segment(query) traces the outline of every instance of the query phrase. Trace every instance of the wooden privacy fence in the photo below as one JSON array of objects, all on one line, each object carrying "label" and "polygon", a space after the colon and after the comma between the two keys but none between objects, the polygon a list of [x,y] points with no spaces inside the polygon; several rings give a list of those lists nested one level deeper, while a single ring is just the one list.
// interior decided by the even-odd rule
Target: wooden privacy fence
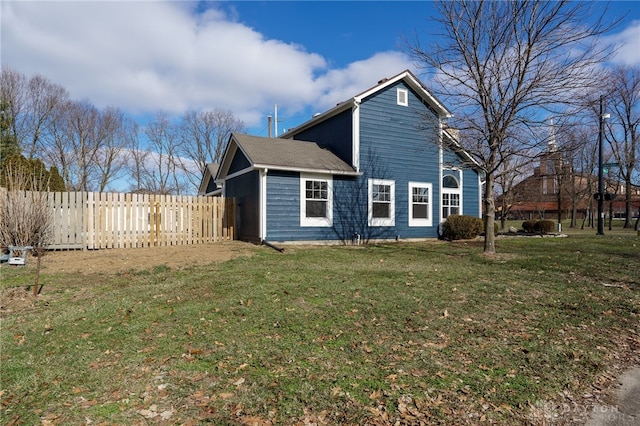
[{"label": "wooden privacy fence", "polygon": [[210,243],[234,239],[235,203],[233,199],[218,197],[184,196],[118,193],[76,192],[49,192],[46,197],[52,212],[52,239],[49,249],[81,249],[130,248]]}]

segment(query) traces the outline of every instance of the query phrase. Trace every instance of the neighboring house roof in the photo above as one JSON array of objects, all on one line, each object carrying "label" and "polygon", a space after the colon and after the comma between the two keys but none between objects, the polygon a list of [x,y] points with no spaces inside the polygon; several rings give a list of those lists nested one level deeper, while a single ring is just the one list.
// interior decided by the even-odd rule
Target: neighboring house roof
[{"label": "neighboring house roof", "polygon": [[392,85],[401,80],[403,80],[410,87],[437,113],[440,118],[446,118],[454,116],[435,96],[431,94],[415,75],[410,70],[406,70],[394,76],[381,80],[378,84],[343,102],[331,109],[298,126],[281,135],[282,138],[288,138],[292,137],[296,134],[332,117],[359,104],[366,98],[387,87]]},{"label": "neighboring house roof", "polygon": [[314,142],[276,138],[271,138],[233,133],[224,156],[223,162],[218,172],[218,177],[227,175],[231,161],[238,148],[251,164],[252,169],[264,169],[316,173],[325,173],[337,175],[359,175],[353,168],[330,151],[319,146]]},{"label": "neighboring house roof", "polygon": [[214,163],[208,163],[199,186],[198,195],[213,195],[221,189],[207,192],[207,188],[211,179],[215,177],[218,171],[219,165]]}]

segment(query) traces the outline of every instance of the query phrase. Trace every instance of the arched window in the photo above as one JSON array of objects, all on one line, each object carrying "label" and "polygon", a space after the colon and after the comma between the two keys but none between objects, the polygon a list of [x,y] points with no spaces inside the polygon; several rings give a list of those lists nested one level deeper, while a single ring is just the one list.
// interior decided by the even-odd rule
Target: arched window
[{"label": "arched window", "polygon": [[449,215],[456,214],[461,214],[461,193],[458,180],[454,176],[448,175],[444,175],[442,182],[442,220],[446,219]]},{"label": "arched window", "polygon": [[442,184],[443,188],[451,188],[455,189],[459,188],[458,180],[453,176],[449,175],[447,175],[443,177],[443,182]]}]

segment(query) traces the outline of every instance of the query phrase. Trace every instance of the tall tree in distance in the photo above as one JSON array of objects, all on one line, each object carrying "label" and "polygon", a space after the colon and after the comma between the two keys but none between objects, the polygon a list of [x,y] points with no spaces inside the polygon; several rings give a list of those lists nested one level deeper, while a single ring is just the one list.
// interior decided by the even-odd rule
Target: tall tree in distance
[{"label": "tall tree in distance", "polygon": [[145,133],[148,139],[148,148],[151,151],[142,165],[142,178],[143,184],[146,190],[152,193],[159,194],[175,194],[180,195],[184,185],[179,177],[179,165],[180,141],[177,132],[176,126],[171,123],[168,116],[163,113],[158,113],[155,118],[145,129]]},{"label": "tall tree in distance", "polygon": [[124,171],[129,158],[130,151],[128,149],[125,131],[130,128],[125,124],[127,120],[122,112],[118,108],[108,107],[100,112],[99,126],[98,130],[100,145],[95,154],[96,169],[97,177],[97,191],[104,192],[112,182],[118,178]]},{"label": "tall tree in distance", "polygon": [[126,123],[127,130],[125,132],[127,150],[128,154],[127,157],[126,170],[130,183],[129,190],[134,193],[142,193],[150,191],[145,186],[145,173],[146,169],[145,165],[150,154],[150,152],[143,147],[140,137],[140,128],[137,122],[131,121]]},{"label": "tall tree in distance", "polygon": [[624,227],[629,228],[633,226],[633,215],[631,199],[634,183],[640,186],[640,173],[638,169],[640,154],[640,67],[616,67],[610,71],[607,92],[608,108],[611,113],[611,119],[606,122],[606,138],[611,147],[614,159],[618,164],[619,175],[624,183],[625,193],[625,207],[626,217]]},{"label": "tall tree in distance", "polygon": [[9,113],[10,103],[3,98],[0,102],[0,168],[2,167],[2,163],[4,159],[10,156],[20,154],[20,147],[14,134],[11,130],[12,122],[12,117]]},{"label": "tall tree in distance", "polygon": [[26,99],[26,79],[24,75],[3,66],[0,76],[0,99],[2,110],[2,131],[3,141],[7,142],[10,140],[18,144],[18,153],[22,153],[21,138],[20,131],[18,130],[21,118],[24,114]]},{"label": "tall tree in distance", "polygon": [[531,0],[515,1],[438,1],[439,16],[434,18],[442,31],[429,46],[423,47],[416,41],[408,47],[414,57],[435,73],[436,93],[456,111],[458,118],[451,120],[450,125],[460,130],[460,144],[474,157],[486,174],[483,202],[485,229],[484,253],[495,253],[495,192],[496,175],[505,160],[523,150],[544,150],[548,136],[546,119],[552,117],[559,121],[576,107],[577,95],[597,86],[602,77],[598,67],[611,53],[611,49],[598,44],[599,37],[612,27],[603,22],[604,13],[592,17],[593,3],[565,1],[545,2]]},{"label": "tall tree in distance", "polygon": [[77,191],[90,191],[95,190],[97,178],[96,169],[97,152],[101,145],[101,135],[99,131],[100,111],[88,101],[75,102],[71,101],[66,103],[64,107],[59,110],[55,125],[56,132],[54,150],[49,160],[62,170],[63,177],[68,188]]},{"label": "tall tree in distance", "polygon": [[244,122],[236,118],[231,111],[220,109],[198,112],[190,110],[183,116],[180,128],[181,140],[181,165],[191,185],[197,190],[208,163],[219,164],[231,134],[235,132],[241,133],[247,131]]},{"label": "tall tree in distance", "polygon": [[37,153],[43,148],[44,140],[51,130],[52,122],[55,118],[56,114],[56,110],[67,102],[69,98],[68,92],[61,86],[53,83],[40,75],[36,75],[29,79],[27,86],[27,92],[25,108],[21,129],[22,134],[24,151],[27,158],[31,159],[35,158]]},{"label": "tall tree in distance", "polygon": [[18,143],[20,147],[20,152],[30,159],[35,158],[40,151],[45,148],[58,109],[64,106],[69,98],[68,92],[61,86],[51,82],[41,75],[36,75],[30,78],[8,68],[3,68],[0,78],[2,100],[4,104],[3,111],[10,119],[11,125],[8,130]]}]

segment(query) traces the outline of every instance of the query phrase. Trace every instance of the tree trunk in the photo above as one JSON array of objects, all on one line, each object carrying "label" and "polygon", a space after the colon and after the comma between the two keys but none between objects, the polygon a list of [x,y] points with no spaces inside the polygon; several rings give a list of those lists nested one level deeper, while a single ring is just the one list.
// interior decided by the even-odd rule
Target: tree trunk
[{"label": "tree trunk", "polygon": [[484,209],[483,215],[484,215],[485,232],[484,247],[484,253],[493,254],[496,252],[495,247],[495,236],[494,232],[495,224],[495,212],[494,189],[494,182],[495,178],[492,173],[488,173],[484,191],[484,197],[483,201]]},{"label": "tree trunk", "polygon": [[624,228],[632,228],[632,217],[633,217],[631,197],[632,189],[631,181],[627,179],[625,183],[625,219]]},{"label": "tree trunk", "polygon": [[39,278],[41,267],[41,261],[43,253],[43,252],[42,248],[38,247],[36,247],[34,251],[36,255],[36,270],[34,282],[33,292],[33,296],[36,297],[38,296],[40,291],[39,284]]},{"label": "tree trunk", "polygon": [[562,196],[561,191],[558,187],[557,198],[557,223],[560,225],[562,222]]},{"label": "tree trunk", "polygon": [[613,211],[613,201],[609,201],[609,221],[608,230],[611,231],[612,229]]}]

